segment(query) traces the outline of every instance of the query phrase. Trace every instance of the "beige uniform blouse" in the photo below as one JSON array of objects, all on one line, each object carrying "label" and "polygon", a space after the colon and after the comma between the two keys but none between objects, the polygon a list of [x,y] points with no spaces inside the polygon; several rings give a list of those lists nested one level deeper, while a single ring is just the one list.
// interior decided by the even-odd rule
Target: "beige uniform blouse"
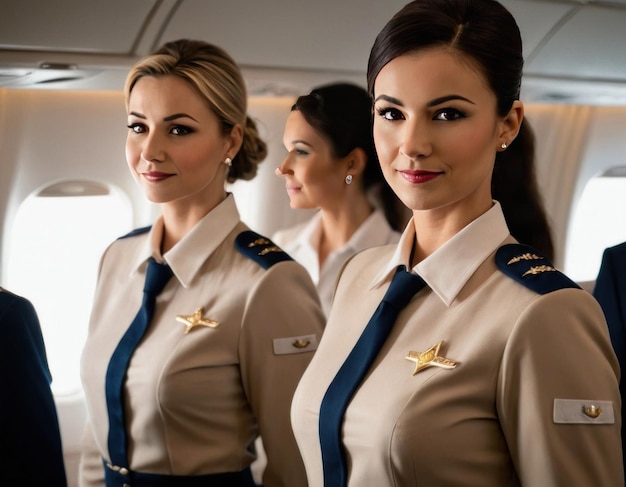
[{"label": "beige uniform blouse", "polygon": [[326,259],[320,270],[318,254],[321,234],[321,213],[317,213],[308,221],[291,228],[278,231],[271,238],[292,257],[306,268],[317,288],[324,312],[328,316],[331,307],[333,294],[339,272],[347,260],[355,254],[367,248],[397,243],[400,237],[400,233],[395,231],[388,223],[382,210],[376,209],[362,224],[343,247],[332,252]]},{"label": "beige uniform blouse", "polygon": [[[304,471],[289,422],[289,407],[297,382],[310,360],[322,332],[324,319],[314,285],[304,268],[293,261],[278,262],[266,270],[254,259],[235,249],[235,237],[248,229],[240,220],[233,197],[229,197],[213,210],[183,239],[162,257],[158,251],[164,224],[159,219],[149,232],[118,240],[107,249],[102,259],[87,341],[82,356],[82,378],[90,415],[80,473],[82,487],[104,485],[102,459],[108,460],[107,442],[108,420],[105,396],[105,372],[112,353],[140,306],[147,259],[152,256],[169,264],[174,274],[157,300],[155,315],[147,332],[131,358],[125,387],[129,466],[137,472],[176,475],[195,475],[240,471],[254,460],[254,439],[261,433],[268,460],[264,481],[265,487],[306,485]],[[178,318],[192,316],[198,309],[203,319],[216,321],[216,327],[195,326],[186,333],[187,325]]]},{"label": "beige uniform blouse", "polygon": [[[504,243],[512,243],[498,202],[494,206],[415,268],[429,286],[419,292],[402,312],[377,358],[349,404],[344,418],[342,433],[349,474],[348,487],[503,487],[507,486],[556,487],[623,486],[618,383],[619,370],[600,307],[590,294],[579,289],[562,289],[541,295],[517,282],[496,267],[493,253]],[[323,487],[322,461],[318,433],[319,409],[325,391],[364,329],[387,288],[396,265],[408,265],[415,234],[410,221],[398,245],[366,250],[350,260],[340,276],[332,310],[320,346],[297,388],[292,407],[294,431],[306,468],[310,487]],[[444,363],[455,362],[455,368],[439,367],[435,362]],[[420,360],[431,365],[417,369]]]}]

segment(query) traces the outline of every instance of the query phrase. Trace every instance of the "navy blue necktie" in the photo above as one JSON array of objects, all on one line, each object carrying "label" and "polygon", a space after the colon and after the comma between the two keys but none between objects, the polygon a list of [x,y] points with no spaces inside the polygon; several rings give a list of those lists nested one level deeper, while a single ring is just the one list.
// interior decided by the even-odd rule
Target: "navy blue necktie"
[{"label": "navy blue necktie", "polygon": [[125,376],[132,354],[143,336],[151,320],[154,310],[157,295],[161,292],[173,274],[168,264],[160,264],[151,258],[148,264],[144,286],[144,294],[141,307],[113,353],[107,369],[105,390],[109,419],[108,447],[112,465],[127,466],[127,443],[124,412],[123,390]]},{"label": "navy blue necktie", "polygon": [[420,276],[407,272],[404,267],[399,267],[388,289],[357,342],[331,383],[326,392],[320,407],[319,427],[320,443],[322,454],[324,478],[324,487],[345,487],[347,479],[347,469],[342,446],[341,433],[344,414],[351,399],[386,339],[393,326],[398,315],[416,293],[427,284]]}]

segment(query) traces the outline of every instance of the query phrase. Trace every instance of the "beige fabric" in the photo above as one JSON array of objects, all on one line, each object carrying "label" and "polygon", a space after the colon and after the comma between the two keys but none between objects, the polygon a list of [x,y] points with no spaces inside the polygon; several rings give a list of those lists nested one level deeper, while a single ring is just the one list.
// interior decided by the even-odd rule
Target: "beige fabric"
[{"label": "beige fabric", "polygon": [[[260,429],[268,459],[264,480],[265,487],[305,485],[304,472],[289,423],[289,407],[296,384],[313,354],[294,347],[294,353],[274,354],[274,340],[312,335],[319,339],[324,320],[314,286],[305,270],[293,261],[279,263],[266,270],[253,260],[237,251],[234,243],[236,236],[247,228],[239,219],[234,202],[230,196],[164,257],[172,267],[175,275],[158,298],[156,312],[149,330],[132,357],[125,386],[128,429],[130,433],[129,457],[131,469],[150,473],[192,475],[242,470],[254,460],[253,443]],[[91,418],[81,470],[81,486],[103,486],[101,457],[108,459],[107,446],[108,421],[104,393],[104,377],[110,356],[140,305],[147,257],[157,254],[163,224],[159,219],[150,233],[115,241],[103,256],[88,338],[82,357],[82,376]],[[189,315],[203,308],[203,318],[218,321],[217,328],[198,326],[185,335],[185,325],[176,320],[177,315]]]},{"label": "beige fabric", "polygon": [[[419,292],[400,315],[384,347],[348,407],[342,433],[350,473],[348,487],[405,487],[430,485],[439,487],[568,486],[623,486],[617,361],[612,350],[601,309],[587,291],[568,288],[540,296],[497,270],[493,253],[503,243],[514,242],[509,236],[502,240],[503,217],[497,205],[418,266],[430,287]],[[323,487],[322,463],[318,434],[319,407],[326,389],[357,340],[388,286],[390,261],[408,261],[413,232],[410,223],[397,248],[391,246],[363,251],[350,261],[340,277],[332,311],[318,350],[298,387],[291,410],[294,429],[305,463],[310,487]],[[615,420],[612,424],[556,424],[552,418],[555,399],[602,401],[603,407],[612,407]],[[431,366],[414,374],[416,362],[407,360],[409,352],[424,352],[442,340],[439,355],[458,364],[453,370]],[[463,283],[457,290],[451,291],[453,281]],[[472,259],[479,261],[470,273]],[[433,273],[436,261],[440,272]]]},{"label": "beige fabric", "polygon": [[332,298],[339,272],[348,259],[358,252],[367,248],[395,243],[399,240],[400,234],[390,227],[382,210],[376,209],[363,223],[351,237],[345,245],[329,254],[320,269],[318,254],[321,232],[321,212],[317,213],[308,221],[293,227],[276,232],[271,239],[292,257],[306,268],[317,288],[325,315],[329,315],[332,302]]},{"label": "beige fabric", "polygon": [[554,399],[554,411],[553,418],[555,423],[572,423],[595,424],[615,424],[615,405],[610,401],[587,400],[581,399]]}]

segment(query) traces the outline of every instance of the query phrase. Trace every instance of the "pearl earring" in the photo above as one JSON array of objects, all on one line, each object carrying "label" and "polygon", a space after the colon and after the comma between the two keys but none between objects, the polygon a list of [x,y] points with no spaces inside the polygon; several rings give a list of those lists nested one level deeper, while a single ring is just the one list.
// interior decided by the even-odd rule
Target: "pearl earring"
[{"label": "pearl earring", "polygon": [[230,167],[231,165],[232,167],[232,159],[230,157],[226,157],[225,161],[224,159],[224,164],[225,164]]},{"label": "pearl earring", "polygon": [[353,176],[349,174],[345,177],[345,181],[346,185],[350,185],[352,183],[353,177]]},{"label": "pearl earring", "polygon": [[507,147],[506,141],[505,143],[504,141],[501,145],[502,150],[505,150]]}]

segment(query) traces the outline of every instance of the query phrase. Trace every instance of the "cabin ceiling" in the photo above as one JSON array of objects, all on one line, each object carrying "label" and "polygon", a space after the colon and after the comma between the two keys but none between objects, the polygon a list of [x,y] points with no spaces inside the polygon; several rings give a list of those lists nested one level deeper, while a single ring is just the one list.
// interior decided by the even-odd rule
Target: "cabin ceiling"
[{"label": "cabin ceiling", "polygon": [[[367,59],[375,36],[389,18],[405,4],[404,0],[230,0],[0,0],[0,87],[15,88],[121,90],[127,70],[136,60],[164,42],[182,37],[203,39],[225,48],[241,65],[252,95],[297,95],[323,82],[343,80],[364,84]],[[526,102],[626,105],[626,0],[501,0],[517,19],[524,42],[525,67],[522,98]]]}]

